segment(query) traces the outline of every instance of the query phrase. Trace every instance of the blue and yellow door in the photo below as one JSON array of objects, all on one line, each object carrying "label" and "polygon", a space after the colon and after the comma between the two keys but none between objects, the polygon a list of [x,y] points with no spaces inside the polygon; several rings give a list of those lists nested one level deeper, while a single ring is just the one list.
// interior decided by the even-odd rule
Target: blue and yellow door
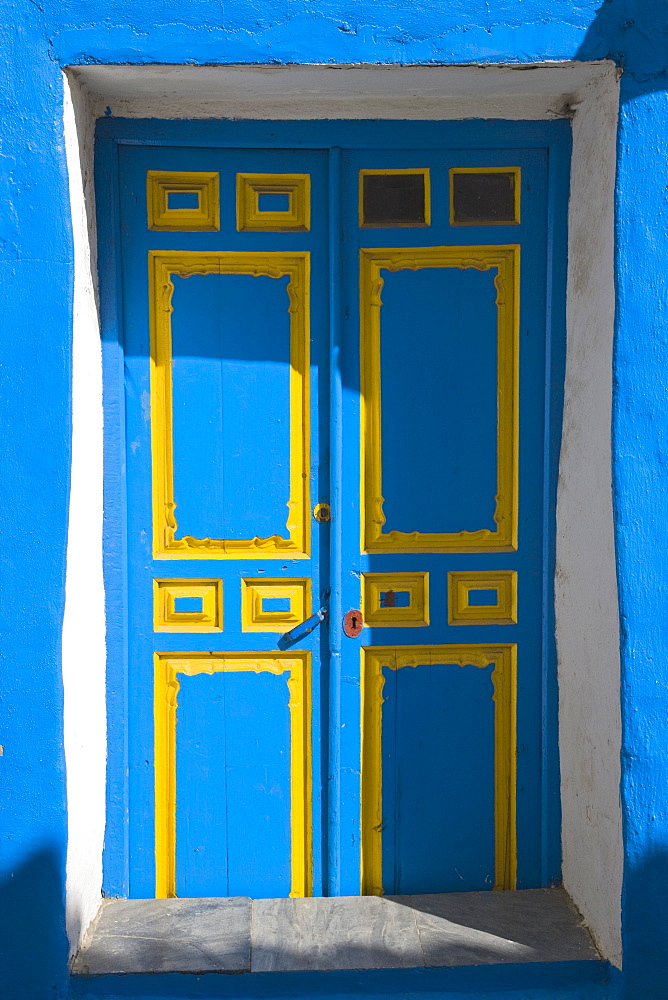
[{"label": "blue and yellow door", "polygon": [[554,150],[537,127],[526,142],[484,142],[443,126],[362,124],[255,124],[235,148],[232,125],[219,143],[116,144],[120,210],[119,321],[125,389],[119,424],[125,447],[126,518],[116,554],[127,563],[124,609],[128,649],[126,704],[112,731],[128,749],[128,814],[125,841],[130,895],[263,897],[461,891],[547,884],[559,871],[550,576],[552,565],[555,463],[554,424],[558,423],[560,362],[563,268],[558,256],[562,211]]}]

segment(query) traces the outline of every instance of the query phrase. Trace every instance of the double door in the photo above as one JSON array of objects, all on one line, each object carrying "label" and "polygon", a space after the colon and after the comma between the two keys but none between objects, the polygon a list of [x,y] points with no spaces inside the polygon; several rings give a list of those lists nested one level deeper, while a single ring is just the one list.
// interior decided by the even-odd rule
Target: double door
[{"label": "double door", "polygon": [[[464,891],[543,884],[552,873],[548,859],[554,785],[550,773],[550,564],[554,476],[549,464],[551,244],[548,228],[548,156],[543,148],[450,148],[444,143],[383,148],[359,132],[351,148],[282,148],[275,136],[246,146],[119,146],[121,317],[125,391],[128,710],[114,732],[127,743],[129,892],[134,896],[284,896]],[[309,125],[293,126],[305,144]]]}]

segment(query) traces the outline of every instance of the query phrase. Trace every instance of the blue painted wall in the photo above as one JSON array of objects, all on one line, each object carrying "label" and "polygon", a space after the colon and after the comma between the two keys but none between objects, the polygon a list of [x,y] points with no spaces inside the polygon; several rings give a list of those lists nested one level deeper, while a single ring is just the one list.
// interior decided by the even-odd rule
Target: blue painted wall
[{"label": "blue painted wall", "polygon": [[[44,27],[35,21],[36,8],[23,4],[1,10],[13,29],[0,32],[2,146],[0,150],[0,350],[2,381],[0,392],[0,524],[0,742],[4,747],[0,770],[0,995],[4,999],[60,997],[64,989],[66,956],[63,877],[66,837],[65,788],[60,657],[70,453],[70,367],[72,256],[61,119],[62,90],[57,67],[50,61]],[[15,76],[8,73],[15,60]]]},{"label": "blue painted wall", "polygon": [[[149,4],[117,0],[0,0],[0,118],[0,296],[2,380],[0,396],[3,430],[0,446],[0,637],[0,741],[6,749],[0,761],[0,994],[6,1000],[63,998],[68,992],[63,893],[66,822],[60,660],[70,441],[71,242],[61,121],[61,67],[73,63],[245,63],[452,63],[614,58],[623,68],[616,227],[618,307],[615,360],[614,481],[622,622],[623,796],[626,854],[624,909],[625,972],[614,987],[625,1000],[665,998],[668,881],[668,490],[668,408],[665,402],[668,365],[668,285],[664,277],[668,243],[668,9],[661,0],[525,0],[414,0],[308,4],[302,0],[197,0],[156,0]],[[556,986],[554,996],[602,996],[599,985],[568,994]],[[550,996],[531,987],[522,997]]]},{"label": "blue painted wall", "polygon": [[662,275],[662,259],[668,246],[668,98],[666,73],[656,76],[624,78],[619,140],[617,211],[618,305],[615,368],[613,440],[615,456],[613,468],[622,636],[622,801],[624,814],[625,858],[623,925],[627,997],[657,1000],[666,996],[665,957],[668,951],[668,921],[665,914],[668,891],[668,679],[663,667],[668,649],[667,577],[668,529],[668,410],[665,403],[668,384],[668,285]]}]

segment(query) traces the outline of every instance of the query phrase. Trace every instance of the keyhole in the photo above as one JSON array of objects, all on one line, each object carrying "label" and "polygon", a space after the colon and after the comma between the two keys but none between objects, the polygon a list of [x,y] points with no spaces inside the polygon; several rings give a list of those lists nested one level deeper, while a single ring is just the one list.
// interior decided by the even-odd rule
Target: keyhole
[{"label": "keyhole", "polygon": [[352,618],[352,628],[355,629],[357,628],[357,619],[354,615]]}]

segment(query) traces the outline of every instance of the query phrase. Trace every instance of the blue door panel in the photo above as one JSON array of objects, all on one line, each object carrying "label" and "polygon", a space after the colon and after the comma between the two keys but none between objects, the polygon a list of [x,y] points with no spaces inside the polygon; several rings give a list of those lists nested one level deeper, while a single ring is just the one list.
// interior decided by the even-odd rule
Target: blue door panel
[{"label": "blue door panel", "polygon": [[[546,885],[559,876],[556,693],[551,584],[563,349],[564,245],[569,130],[564,123],[329,123],[203,124],[200,143],[193,125],[146,123],[147,144],[119,139],[110,153],[119,180],[117,330],[124,366],[124,412],[107,415],[125,453],[125,506],[107,556],[112,570],[125,565],[123,591],[110,607],[125,609],[110,625],[127,645],[127,679],[110,669],[121,717],[110,717],[110,774],[128,768],[127,800],[111,789],[110,840],[125,857],[129,877],[122,890],[134,897],[445,892]],[[515,223],[456,225],[451,214],[451,170],[513,170],[520,189]],[[428,172],[426,216],[423,221],[365,225],[360,172]],[[370,619],[357,637],[344,635],[342,617],[349,609]],[[322,607],[331,614],[295,640],[292,629]],[[150,179],[181,177],[160,204]],[[213,207],[187,187],[194,175],[205,177]],[[116,237],[101,217],[108,244]]]},{"label": "blue door panel", "polygon": [[433,663],[413,669],[385,670],[383,717],[383,830],[383,872],[385,882],[391,884],[395,893],[404,894],[485,890],[494,886],[494,730],[491,667],[480,669]]},{"label": "blue door panel", "polygon": [[427,268],[385,273],[382,294],[381,331],[382,455],[385,530],[447,531],[493,529],[496,483],[496,423],[497,309],[493,273],[449,268]]},{"label": "blue door panel", "polygon": [[287,277],[218,274],[175,279],[172,325],[175,497],[179,535],[241,539],[285,534],[289,494],[290,352]]},{"label": "blue door panel", "polygon": [[272,897],[288,896],[290,892],[290,735],[287,685],[283,675],[224,672],[181,678],[177,722],[177,818],[176,847],[177,895],[185,897],[250,895]]}]

